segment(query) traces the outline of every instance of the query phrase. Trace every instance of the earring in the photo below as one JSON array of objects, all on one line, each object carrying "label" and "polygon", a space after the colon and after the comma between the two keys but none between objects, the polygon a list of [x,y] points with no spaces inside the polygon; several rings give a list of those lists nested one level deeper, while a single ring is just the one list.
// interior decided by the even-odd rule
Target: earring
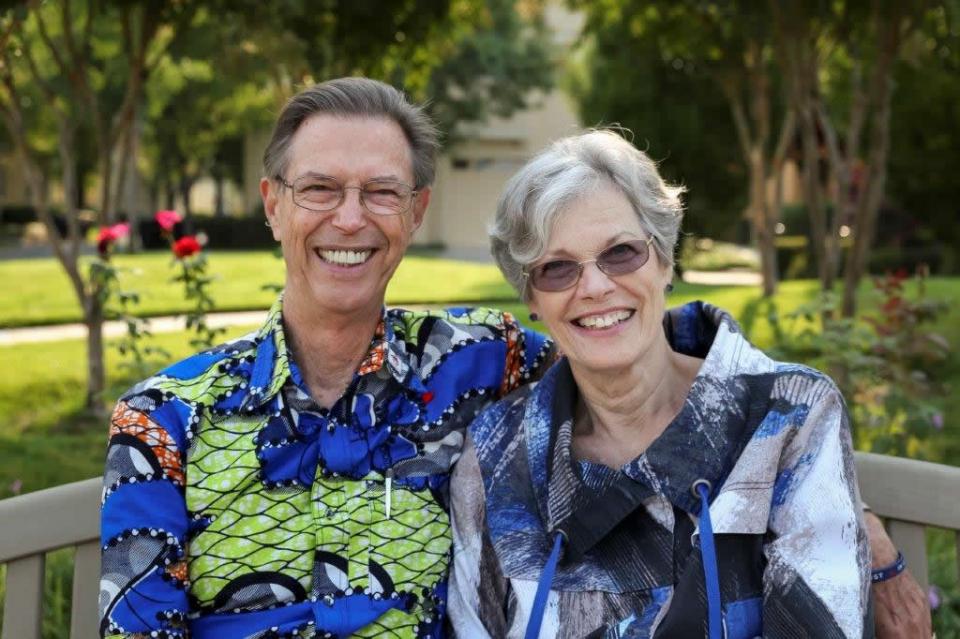
[{"label": "earring", "polygon": [[668,283],[665,288],[666,293],[669,293],[673,291],[674,290],[674,286],[672,283]]},{"label": "earring", "polygon": [[265,220],[264,223],[265,227],[270,228],[272,228],[272,226],[269,220]]},{"label": "earring", "polygon": [[537,321],[540,319],[538,314],[534,312],[530,312],[529,317],[530,321]]}]

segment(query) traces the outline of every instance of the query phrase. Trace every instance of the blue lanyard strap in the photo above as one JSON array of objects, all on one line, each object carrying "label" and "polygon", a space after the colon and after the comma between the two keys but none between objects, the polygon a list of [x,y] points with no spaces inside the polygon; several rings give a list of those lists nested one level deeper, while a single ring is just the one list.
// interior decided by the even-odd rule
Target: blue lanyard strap
[{"label": "blue lanyard strap", "polygon": [[554,534],[554,541],[552,550],[539,580],[525,634],[525,639],[538,639],[543,619],[545,615],[547,602],[554,574],[559,561],[565,536],[561,530],[557,530]]},{"label": "blue lanyard strap", "polygon": [[721,599],[717,561],[713,530],[709,510],[709,501],[710,483],[704,479],[697,479],[691,487],[699,497],[701,501],[701,508],[699,520],[699,531],[701,555],[704,571],[708,609],[708,633],[709,639],[722,639],[723,634],[722,625]]}]

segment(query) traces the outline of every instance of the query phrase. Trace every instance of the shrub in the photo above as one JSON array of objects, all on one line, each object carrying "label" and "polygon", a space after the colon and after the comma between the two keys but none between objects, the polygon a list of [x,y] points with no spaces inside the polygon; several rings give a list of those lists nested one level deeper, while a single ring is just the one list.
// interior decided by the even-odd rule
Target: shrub
[{"label": "shrub", "polygon": [[919,270],[916,279],[917,294],[912,298],[905,293],[906,273],[902,271],[873,279],[874,290],[879,299],[878,310],[857,320],[839,317],[837,297],[830,292],[786,317],[793,325],[787,328],[773,313],[770,318],[775,334],[774,357],[806,363],[830,374],[837,383],[848,402],[855,442],[858,449],[909,457],[924,456],[923,442],[933,430],[943,428],[943,417],[931,402],[947,390],[933,371],[950,356],[950,347],[945,338],[928,328],[949,309],[947,302],[927,299],[925,293],[926,270]]}]

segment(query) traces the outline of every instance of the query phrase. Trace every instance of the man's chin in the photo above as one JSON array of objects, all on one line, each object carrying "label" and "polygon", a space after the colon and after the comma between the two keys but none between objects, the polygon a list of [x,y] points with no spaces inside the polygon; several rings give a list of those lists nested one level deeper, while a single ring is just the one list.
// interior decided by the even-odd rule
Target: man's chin
[{"label": "man's chin", "polygon": [[312,287],[310,305],[319,312],[340,315],[353,315],[366,312],[374,312],[378,313],[384,302],[384,292],[372,286],[359,282],[340,284],[328,284],[321,287]]}]

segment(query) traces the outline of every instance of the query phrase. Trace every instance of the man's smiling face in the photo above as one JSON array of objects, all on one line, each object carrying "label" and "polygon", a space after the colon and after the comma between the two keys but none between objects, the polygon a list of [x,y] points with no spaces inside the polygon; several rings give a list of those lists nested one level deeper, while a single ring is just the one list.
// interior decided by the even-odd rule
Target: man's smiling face
[{"label": "man's smiling face", "polygon": [[430,193],[428,188],[422,189],[414,199],[408,211],[397,215],[374,215],[363,207],[357,187],[376,178],[414,185],[411,148],[398,123],[386,118],[346,117],[316,115],[306,120],[295,133],[288,150],[287,167],[282,177],[288,185],[307,175],[334,177],[346,188],[344,200],[333,210],[316,212],[294,205],[291,190],[272,176],[261,181],[261,191],[274,238],[280,242],[286,266],[286,300],[314,307],[318,313],[344,315],[378,313],[384,301],[385,290],[426,210]]}]

